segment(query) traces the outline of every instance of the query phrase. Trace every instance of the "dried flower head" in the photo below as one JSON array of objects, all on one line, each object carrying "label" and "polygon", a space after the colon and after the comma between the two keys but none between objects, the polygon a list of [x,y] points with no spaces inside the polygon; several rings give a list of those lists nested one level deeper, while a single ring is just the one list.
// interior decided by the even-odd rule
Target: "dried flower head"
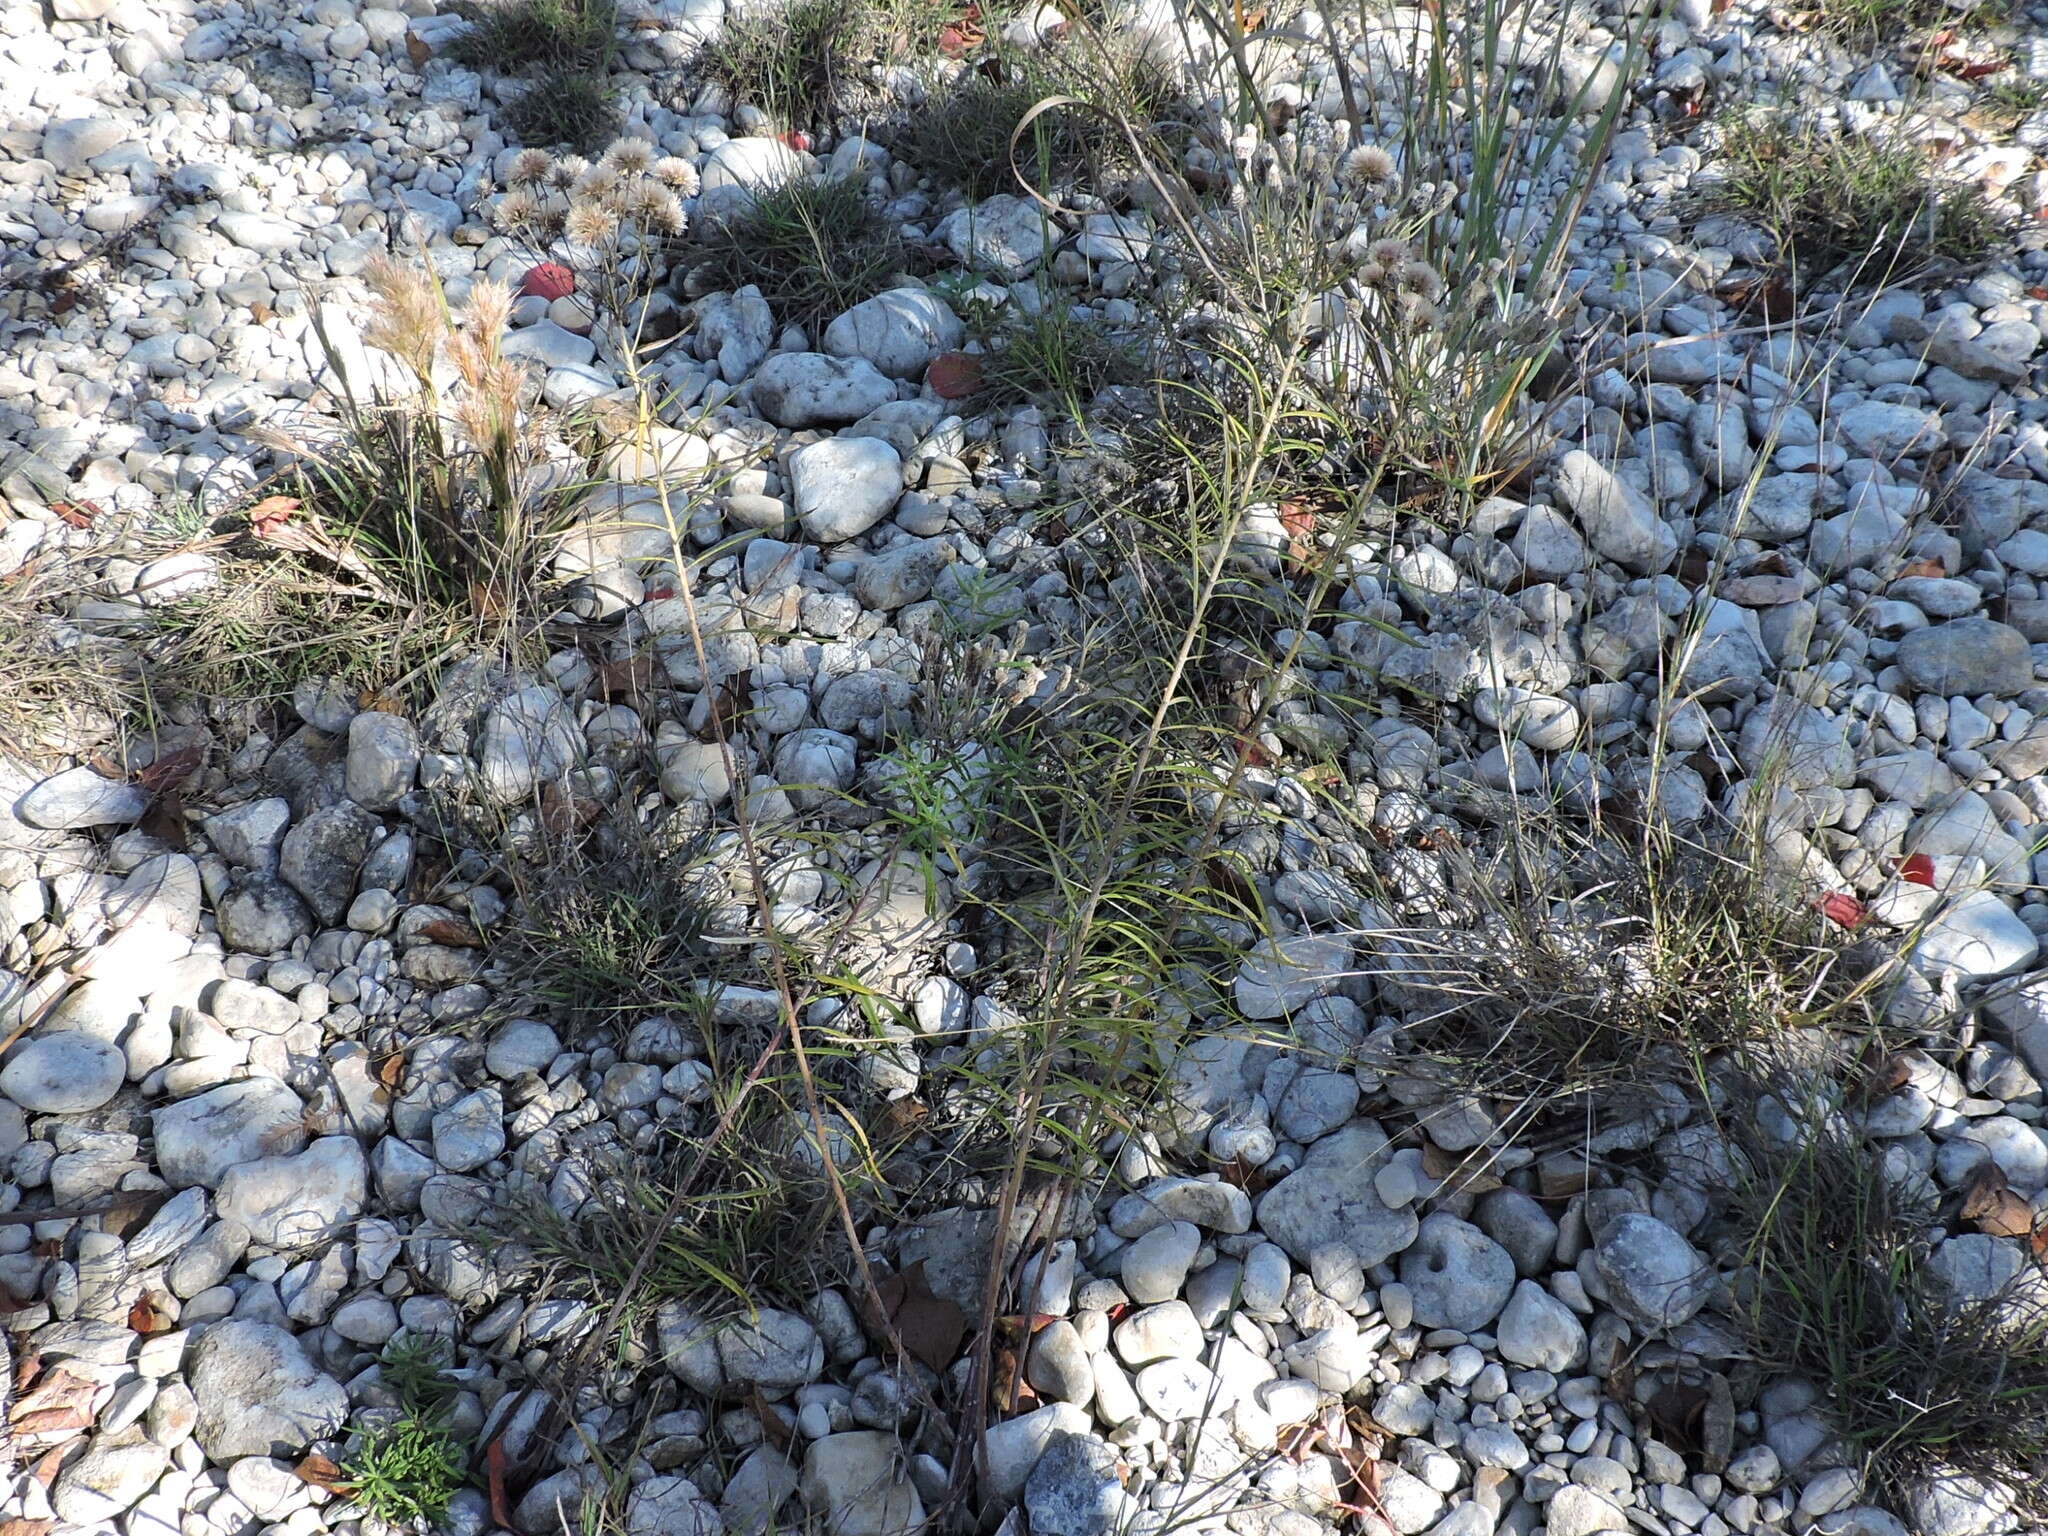
[{"label": "dried flower head", "polygon": [[600,203],[616,208],[621,205],[627,184],[614,172],[601,165],[588,170],[570,189],[570,196],[573,203]]},{"label": "dried flower head", "polygon": [[629,137],[616,140],[606,151],[599,162],[621,176],[640,176],[649,172],[656,158],[653,147],[643,140]]},{"label": "dried flower head", "polygon": [[1358,274],[1359,280],[1367,286],[1377,288],[1385,282],[1387,277],[1386,269],[1377,262],[1368,261],[1360,267]]},{"label": "dried flower head", "polygon": [[683,197],[696,196],[701,186],[701,180],[694,165],[683,157],[670,155],[656,160],[651,168],[654,177]]},{"label": "dried flower head", "polygon": [[529,228],[541,219],[542,202],[528,186],[520,185],[499,197],[493,206],[492,219],[498,229],[509,232],[517,232]]},{"label": "dried flower head", "polygon": [[550,175],[550,182],[556,189],[566,192],[589,170],[589,162],[580,156],[568,155],[556,161]]},{"label": "dried flower head", "polygon": [[643,182],[634,187],[628,195],[626,210],[628,216],[642,225],[647,232],[679,237],[687,226],[681,203],[673,192],[655,182]]},{"label": "dried flower head", "polygon": [[1376,145],[1363,145],[1349,151],[1339,163],[1338,175],[1341,182],[1347,189],[1359,192],[1376,191],[1392,183],[1396,169],[1395,161],[1387,151]]},{"label": "dried flower head", "polygon": [[1441,322],[1442,316],[1435,304],[1418,294],[1411,292],[1402,292],[1398,297],[1401,316],[1411,327],[1419,330],[1433,327]]},{"label": "dried flower head", "polygon": [[1369,248],[1368,255],[1370,260],[1391,272],[1397,271],[1412,258],[1414,252],[1407,243],[1397,239],[1388,238],[1375,241]]},{"label": "dried flower head", "polygon": [[508,183],[516,188],[537,186],[547,180],[554,168],[553,158],[546,152],[538,149],[524,149],[514,157],[508,173]]},{"label": "dried flower head", "polygon": [[1395,275],[1398,285],[1404,292],[1414,294],[1433,304],[1443,296],[1445,284],[1435,268],[1425,261],[1412,259],[1403,263]]},{"label": "dried flower head", "polygon": [[564,224],[564,235],[573,243],[586,246],[604,245],[615,237],[619,229],[619,216],[615,209],[598,202],[577,202],[571,206]]}]

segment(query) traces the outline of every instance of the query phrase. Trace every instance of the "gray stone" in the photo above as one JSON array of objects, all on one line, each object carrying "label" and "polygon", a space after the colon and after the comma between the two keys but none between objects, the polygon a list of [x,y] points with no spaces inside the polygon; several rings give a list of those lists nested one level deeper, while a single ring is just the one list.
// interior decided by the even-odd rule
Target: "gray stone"
[{"label": "gray stone", "polygon": [[1584,1363],[1588,1339],[1584,1327],[1570,1309],[1533,1280],[1522,1279],[1517,1285],[1495,1328],[1501,1357],[1512,1363],[1562,1376]]},{"label": "gray stone", "polygon": [[1498,1315],[1515,1289],[1515,1264],[1508,1251],[1475,1226],[1440,1210],[1423,1219],[1413,1244],[1402,1254],[1399,1273],[1412,1296],[1415,1320],[1425,1328],[1450,1328],[1469,1333],[1482,1329]]},{"label": "gray stone", "polygon": [[116,1434],[97,1434],[83,1452],[65,1466],[51,1492],[51,1502],[60,1518],[91,1529],[111,1530],[119,1516],[135,1506],[159,1480],[169,1464],[170,1450],[147,1439],[140,1429],[129,1429]]},{"label": "gray stone", "polygon": [[512,692],[489,708],[478,734],[476,748],[478,774],[485,791],[495,803],[502,805],[525,799],[543,783],[558,779],[577,761],[583,746],[582,734],[559,691],[535,683]]},{"label": "gray stone", "polygon": [[812,1443],[806,1453],[799,1487],[806,1504],[819,1519],[816,1529],[828,1536],[910,1536],[922,1528],[926,1514],[919,1496],[907,1475],[895,1436],[880,1430],[855,1430],[826,1435]]},{"label": "gray stone", "polygon": [[1835,420],[1837,434],[1861,456],[1886,461],[1911,453],[1924,453],[1945,442],[1938,413],[1924,408],[1876,401],[1863,401],[1841,413]]},{"label": "gray stone", "polygon": [[328,1239],[364,1209],[368,1168],[360,1145],[350,1136],[329,1136],[314,1142],[302,1152],[236,1163],[221,1177],[216,1200],[220,1216],[244,1224],[255,1241],[274,1248],[302,1247]]},{"label": "gray stone", "polygon": [[1059,233],[1050,224],[1048,215],[1035,203],[1013,194],[1000,194],[954,212],[941,222],[934,234],[969,268],[988,273],[1008,283],[1028,276],[1044,258]]},{"label": "gray stone", "polygon": [[1419,1224],[1412,1210],[1390,1208],[1379,1199],[1372,1178],[1391,1154],[1388,1139],[1372,1121],[1362,1121],[1318,1141],[1307,1150],[1302,1167],[1268,1190],[1256,1206],[1259,1228],[1298,1263],[1306,1265],[1316,1249],[1337,1244],[1347,1245],[1365,1267],[1380,1263],[1405,1249],[1415,1238]]},{"label": "gray stone", "polygon": [[1631,1211],[1612,1220],[1600,1235],[1595,1249],[1595,1264],[1616,1311],[1635,1325],[1654,1332],[1677,1327],[1698,1312],[1712,1292],[1713,1275],[1705,1260],[1678,1232],[1659,1219]]},{"label": "gray stone", "polygon": [[1678,555],[1678,542],[1670,527],[1657,517],[1650,500],[1618,477],[1592,455],[1576,448],[1565,453],[1553,468],[1553,481],[1558,495],[1578,521],[1596,552],[1632,571],[1648,575],[1666,569]]},{"label": "gray stone", "polygon": [[1265,938],[1256,943],[1235,978],[1234,995],[1239,1009],[1249,1020],[1264,1021],[1279,1018],[1332,991],[1352,970],[1353,954],[1350,942],[1335,936],[1297,935]]},{"label": "gray stone", "polygon": [[15,1046],[0,1067],[0,1093],[31,1114],[73,1114],[97,1109],[113,1098],[126,1078],[126,1059],[119,1046],[79,1030],[36,1035]]},{"label": "gray stone", "polygon": [[1063,1432],[1072,1435],[1087,1435],[1091,1421],[1085,1411],[1069,1403],[1055,1403],[989,1427],[982,1438],[987,1476],[984,1493],[1000,1505],[1016,1502],[1029,1477],[1055,1437]]},{"label": "gray stone", "polygon": [[1024,1485],[1024,1503],[1033,1536],[1115,1536],[1126,1528],[1132,1511],[1119,1474],[1120,1458],[1115,1448],[1091,1434],[1059,1432],[1052,1437]]},{"label": "gray stone", "polygon": [[404,717],[380,711],[362,711],[349,724],[345,787],[350,800],[373,811],[392,808],[411,789],[421,757],[420,744],[412,723]]},{"label": "gray stone", "polygon": [[757,1387],[769,1396],[780,1396],[816,1380],[824,1369],[826,1351],[815,1327],[799,1314],[766,1307],[719,1331],[715,1343],[726,1380],[734,1384]]},{"label": "gray stone", "polygon": [[216,908],[215,917],[223,942],[236,951],[266,956],[288,948],[293,941],[312,932],[313,918],[296,892],[273,874],[251,873],[236,881]]},{"label": "gray stone", "polygon": [[834,356],[863,358],[884,374],[899,378],[917,378],[936,356],[960,346],[965,334],[963,323],[942,298],[921,287],[898,287],[858,303],[834,319],[823,332],[823,351]]},{"label": "gray stone", "polygon": [[231,864],[241,868],[265,872],[274,872],[282,840],[291,820],[290,802],[280,796],[245,802],[204,818],[200,827],[217,852]]},{"label": "gray stone", "polygon": [[206,1327],[193,1347],[187,1377],[199,1413],[194,1431],[201,1449],[217,1463],[252,1455],[295,1458],[313,1441],[336,1433],[349,1412],[346,1388],[312,1364],[298,1340],[283,1328],[256,1321],[226,1320]]},{"label": "gray stone", "polygon": [[357,877],[379,825],[376,816],[350,801],[344,800],[312,813],[288,831],[281,844],[278,877],[298,893],[322,926],[332,927],[341,923],[356,888]]},{"label": "gray stone", "polygon": [[134,823],[148,810],[153,797],[136,783],[106,778],[88,767],[77,767],[46,778],[22,795],[13,811],[28,826],[50,830],[67,830]]},{"label": "gray stone", "polygon": [[788,458],[793,501],[806,535],[821,543],[837,543],[859,536],[887,516],[902,493],[902,462],[895,449],[875,437],[830,438],[799,449]]},{"label": "gray stone", "polygon": [[1164,1302],[1177,1297],[1203,1241],[1199,1230],[1190,1223],[1179,1221],[1153,1228],[1128,1246],[1120,1256],[1120,1271],[1125,1291],[1140,1304]]},{"label": "gray stone", "polygon": [[896,397],[896,385],[864,358],[833,357],[823,353],[776,353],[759,366],[748,389],[756,412],[777,425],[795,430],[817,427],[836,427],[852,423]]},{"label": "gray stone", "polygon": [[2025,636],[2015,629],[1984,617],[1967,617],[1909,632],[1898,641],[1896,661],[1915,690],[1947,696],[2010,695],[2032,687],[2034,675],[2032,653]]}]

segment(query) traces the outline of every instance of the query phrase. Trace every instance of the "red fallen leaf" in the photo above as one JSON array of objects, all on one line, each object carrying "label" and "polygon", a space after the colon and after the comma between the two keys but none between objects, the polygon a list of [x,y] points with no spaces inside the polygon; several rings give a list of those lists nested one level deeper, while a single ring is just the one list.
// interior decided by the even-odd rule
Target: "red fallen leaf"
[{"label": "red fallen leaf", "polygon": [[168,1331],[173,1325],[170,1316],[158,1307],[151,1297],[145,1293],[136,1300],[129,1310],[127,1317],[128,1325],[133,1332],[144,1336]]},{"label": "red fallen leaf", "polygon": [[506,1488],[507,1464],[502,1437],[492,1439],[486,1454],[487,1487],[490,1510],[493,1522],[506,1530],[517,1533],[519,1529],[513,1522],[511,1507]]},{"label": "red fallen leaf", "polygon": [[812,146],[812,140],[808,134],[799,130],[791,130],[777,136],[780,141],[791,149],[801,153],[809,152]]},{"label": "red fallen leaf", "polygon": [[1930,888],[1935,885],[1935,868],[1932,858],[1924,853],[1916,853],[1903,860],[1898,868],[1899,877],[1908,882]]},{"label": "red fallen leaf", "polygon": [[2034,285],[2026,290],[2028,296],[2037,301],[2048,301],[2048,286]]},{"label": "red fallen leaf", "polygon": [[1854,928],[1864,920],[1867,914],[1863,903],[1855,897],[1842,893],[1832,893],[1820,899],[1819,908],[1826,917],[1843,927]]},{"label": "red fallen leaf", "polygon": [[659,586],[646,589],[644,595],[646,601],[657,601],[672,598],[677,594],[674,585],[664,584]]},{"label": "red fallen leaf", "polygon": [[50,504],[50,509],[69,526],[81,529],[90,528],[99,509],[90,502],[82,500],[78,502],[58,501]]},{"label": "red fallen leaf", "polygon": [[926,382],[935,394],[943,399],[960,399],[969,397],[979,391],[983,383],[983,371],[980,359],[971,354],[956,351],[942,354],[934,359],[927,369]]},{"label": "red fallen leaf", "polygon": [[247,515],[251,532],[260,538],[269,539],[302,508],[299,498],[278,495],[263,498],[250,508]]},{"label": "red fallen leaf", "polygon": [[572,295],[576,290],[576,280],[573,272],[561,263],[551,262],[540,262],[529,270],[522,281],[519,292],[521,297],[540,297],[550,302]]}]

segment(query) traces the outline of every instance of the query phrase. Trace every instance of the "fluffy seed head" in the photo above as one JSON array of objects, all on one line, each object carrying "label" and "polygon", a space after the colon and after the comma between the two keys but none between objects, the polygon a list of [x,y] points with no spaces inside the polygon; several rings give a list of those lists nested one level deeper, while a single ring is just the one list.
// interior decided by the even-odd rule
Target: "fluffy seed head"
[{"label": "fluffy seed head", "polygon": [[656,159],[653,149],[643,140],[635,138],[623,138],[614,142],[603,155],[601,163],[621,176],[637,176],[647,174]]},{"label": "fluffy seed head", "polygon": [[619,226],[618,214],[613,208],[594,202],[579,202],[571,207],[564,225],[564,234],[573,243],[588,246],[603,245],[616,236]]},{"label": "fluffy seed head", "polygon": [[493,208],[493,221],[499,229],[507,231],[523,230],[537,221],[541,215],[542,205],[540,200],[526,185],[520,185],[498,198]]},{"label": "fluffy seed head", "polygon": [[1375,190],[1392,182],[1396,168],[1393,157],[1378,145],[1362,145],[1348,152],[1339,163],[1339,178],[1346,187],[1358,191]]},{"label": "fluffy seed head", "polygon": [[1395,276],[1402,291],[1414,294],[1431,303],[1440,299],[1444,291],[1443,279],[1430,264],[1421,260],[1411,260],[1402,264]]},{"label": "fluffy seed head", "polygon": [[1397,239],[1383,239],[1373,242],[1368,253],[1370,260],[1391,272],[1399,270],[1413,255],[1411,248],[1404,242]]},{"label": "fluffy seed head", "polygon": [[679,156],[669,155],[656,160],[651,169],[655,177],[682,197],[695,196],[700,189],[701,182],[697,171],[690,161]]},{"label": "fluffy seed head", "polygon": [[589,170],[589,162],[580,156],[568,155],[555,162],[550,177],[552,185],[559,190],[568,191]]},{"label": "fluffy seed head", "polygon": [[514,188],[535,186],[547,180],[554,167],[553,158],[541,149],[526,149],[519,152],[514,158],[508,173],[508,181]]},{"label": "fluffy seed head", "polygon": [[640,223],[649,232],[672,236],[682,235],[687,223],[680,202],[674,193],[657,183],[645,182],[636,186],[628,196],[627,207],[628,215]]},{"label": "fluffy seed head", "polygon": [[494,350],[497,339],[509,324],[513,300],[511,289],[502,282],[485,279],[475,283],[470,290],[467,317],[467,329],[488,350]]}]

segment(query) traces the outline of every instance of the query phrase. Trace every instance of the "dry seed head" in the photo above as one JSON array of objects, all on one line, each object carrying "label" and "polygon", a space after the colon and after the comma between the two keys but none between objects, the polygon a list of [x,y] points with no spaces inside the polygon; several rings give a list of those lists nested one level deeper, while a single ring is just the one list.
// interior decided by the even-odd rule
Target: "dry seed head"
[{"label": "dry seed head", "polygon": [[1441,323],[1442,315],[1433,302],[1414,292],[1403,292],[1398,296],[1402,317],[1414,329],[1428,329]]},{"label": "dry seed head", "polygon": [[614,238],[619,230],[619,217],[614,209],[595,202],[578,202],[571,206],[564,225],[564,233],[572,243],[587,246],[602,245]]},{"label": "dry seed head", "polygon": [[1371,191],[1385,187],[1392,182],[1396,169],[1393,157],[1385,150],[1376,145],[1363,145],[1348,152],[1339,163],[1339,177],[1344,186],[1355,191]]},{"label": "dry seed head", "polygon": [[1412,258],[1413,252],[1406,242],[1392,238],[1375,241],[1370,247],[1368,253],[1370,260],[1389,271],[1397,271]]},{"label": "dry seed head", "polygon": [[600,164],[582,175],[570,190],[570,197],[574,203],[593,202],[615,205],[623,195],[625,184],[617,173]]},{"label": "dry seed head", "polygon": [[467,318],[467,330],[490,352],[495,353],[497,339],[502,335],[510,321],[514,295],[508,285],[494,280],[485,279],[474,283],[470,293]]},{"label": "dry seed head", "polygon": [[651,169],[653,176],[682,197],[695,196],[701,188],[699,173],[691,162],[679,156],[669,155],[656,160]]},{"label": "dry seed head", "polygon": [[547,180],[554,167],[553,158],[544,151],[537,149],[524,149],[514,157],[507,178],[510,185],[516,188],[522,188],[535,186]]},{"label": "dry seed head", "polygon": [[1397,283],[1404,292],[1411,293],[1433,304],[1443,296],[1444,280],[1427,261],[1415,259],[1403,263],[1396,274]]},{"label": "dry seed head", "polygon": [[515,232],[524,229],[540,220],[543,204],[526,185],[519,185],[497,199],[492,211],[493,222],[501,231]]},{"label": "dry seed head", "polygon": [[600,163],[621,176],[637,176],[646,174],[652,167],[656,158],[652,147],[643,140],[635,138],[623,138],[614,142],[605,152]]},{"label": "dry seed head", "polygon": [[434,287],[425,272],[382,255],[372,259],[364,268],[363,279],[377,299],[362,335],[365,342],[402,359],[422,380],[431,373],[433,357],[443,329],[443,316]]},{"label": "dry seed head", "polygon": [[641,223],[648,232],[678,237],[684,232],[687,222],[680,202],[674,193],[657,183],[645,182],[632,189],[627,201],[628,215]]},{"label": "dry seed head", "polygon": [[589,170],[589,162],[581,156],[568,155],[555,162],[550,176],[551,184],[558,190],[566,192]]}]

